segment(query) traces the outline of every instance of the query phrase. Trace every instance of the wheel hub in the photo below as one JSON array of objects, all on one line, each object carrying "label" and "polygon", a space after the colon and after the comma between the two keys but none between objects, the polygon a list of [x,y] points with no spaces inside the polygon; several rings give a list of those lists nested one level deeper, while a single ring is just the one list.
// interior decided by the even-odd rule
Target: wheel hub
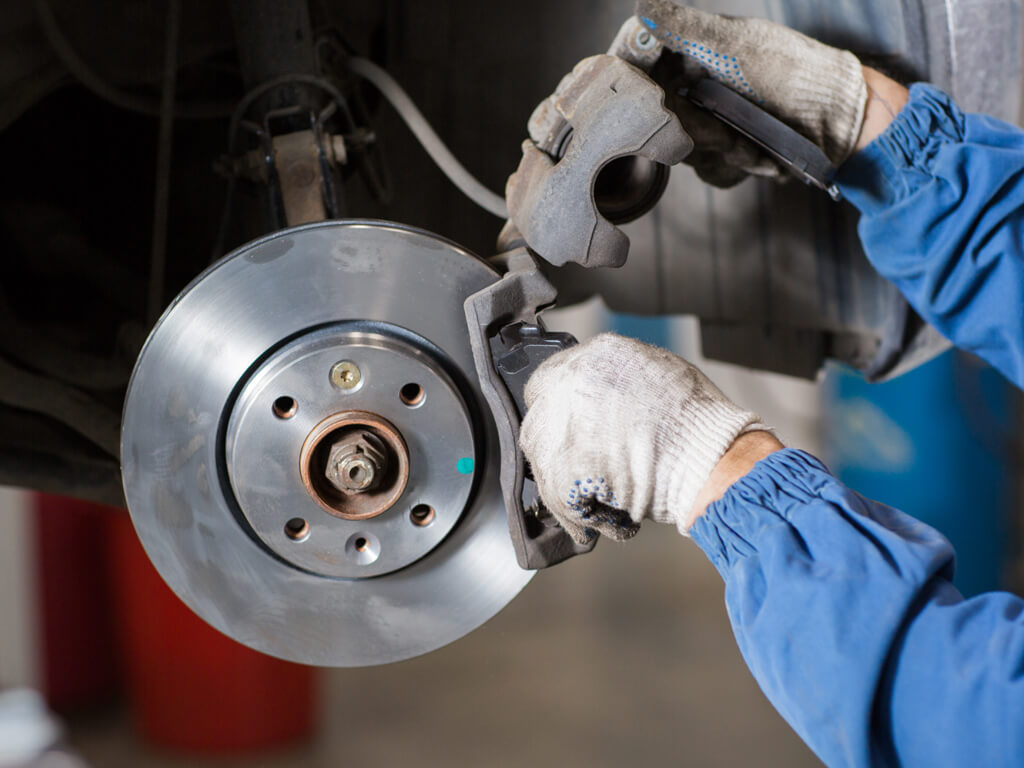
[{"label": "wheel hub", "polygon": [[[226,466],[234,495],[252,531],[278,556],[299,567],[324,576],[362,578],[392,572],[417,560],[436,546],[459,520],[472,490],[476,449],[469,410],[451,378],[426,352],[428,342],[382,324],[371,333],[345,323],[303,334],[270,355],[244,385],[232,409],[226,432]],[[333,382],[331,373],[340,360],[359,370],[359,386],[340,390]],[[412,521],[412,509],[425,503],[436,511],[430,526]],[[418,387],[420,397],[410,405],[401,396],[405,387]],[[299,540],[289,533],[299,519],[309,525]],[[284,418],[276,406],[283,399],[291,404]]]}]

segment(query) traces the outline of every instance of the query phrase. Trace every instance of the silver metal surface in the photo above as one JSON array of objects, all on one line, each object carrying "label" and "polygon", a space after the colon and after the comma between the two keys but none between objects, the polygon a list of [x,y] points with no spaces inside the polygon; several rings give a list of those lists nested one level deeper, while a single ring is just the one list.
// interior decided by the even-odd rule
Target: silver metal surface
[{"label": "silver metal surface", "polygon": [[[516,565],[498,484],[497,444],[492,423],[481,404],[462,306],[464,298],[497,280],[495,271],[456,245],[423,232],[378,222],[331,222],[287,230],[243,247],[206,271],[171,305],[150,336],[133,374],[125,407],[122,453],[125,493],[136,529],[151,560],[172,589],[206,621],[243,644],[282,658],[317,665],[360,666],[400,660],[441,647],[479,626],[511,600],[533,575]],[[391,334],[395,328],[413,332],[401,341],[414,348],[423,339],[450,379],[463,388],[465,405],[476,414],[474,487],[460,518],[443,499],[413,497],[412,484],[397,506],[394,521],[408,526],[411,535],[435,536],[451,522],[450,529],[424,556],[407,566],[372,578],[329,577],[298,566],[273,553],[251,529],[230,485],[224,443],[236,398],[259,370],[301,337],[353,321],[381,324],[369,333]],[[388,556],[386,514],[380,516],[381,530],[348,529],[325,514],[311,523],[306,541],[291,541],[284,532],[288,516],[277,519],[281,543],[301,547],[313,541],[319,524],[339,524],[334,549],[371,568]],[[399,411],[403,417],[430,418],[432,406],[456,408],[457,400],[434,388],[441,378],[419,380],[426,392],[420,407]],[[322,381],[337,398],[369,397],[375,361],[360,362],[364,384],[351,394],[329,388],[329,372],[333,363],[350,357],[336,355],[319,368]],[[410,426],[402,429],[413,456],[435,446]],[[423,528],[409,523],[414,505],[432,506],[436,518]],[[290,391],[298,404],[289,424],[305,419],[302,390]],[[274,489],[275,461],[267,461],[268,488]],[[465,491],[461,486],[445,492],[453,497]]]},{"label": "silver metal surface", "polygon": [[[453,383],[427,355],[386,331],[367,333],[333,326],[297,337],[269,359],[255,373],[239,394],[228,423],[225,441],[226,468],[240,508],[256,536],[280,557],[309,571],[333,577],[371,577],[397,570],[422,557],[440,542],[459,520],[472,488],[473,475],[458,472],[459,461],[474,461],[475,449],[469,412]],[[308,494],[300,475],[300,458],[305,440],[315,427],[332,414],[356,410],[377,414],[400,431],[409,453],[409,479],[397,504],[370,519],[350,520],[328,513]],[[362,387],[341,393],[331,385],[330,370],[339,357],[356,363],[362,372]],[[436,508],[436,519],[430,526],[416,526],[409,517],[413,506],[424,503]],[[309,537],[298,543],[284,533],[287,520],[298,517],[310,523]],[[274,415],[272,403],[283,394],[297,402],[296,416],[283,421]],[[346,543],[371,536],[382,545],[371,562],[362,550],[345,551]],[[422,386],[426,395],[416,407],[403,404],[400,395],[401,388],[412,381]]]}]

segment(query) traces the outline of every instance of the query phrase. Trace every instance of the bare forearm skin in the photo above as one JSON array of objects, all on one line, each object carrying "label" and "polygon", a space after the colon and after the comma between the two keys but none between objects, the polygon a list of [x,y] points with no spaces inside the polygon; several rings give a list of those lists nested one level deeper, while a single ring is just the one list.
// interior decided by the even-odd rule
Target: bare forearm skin
[{"label": "bare forearm skin", "polygon": [[694,504],[695,520],[703,515],[709,505],[723,496],[730,486],[748,473],[756,463],[774,452],[784,448],[783,444],[770,432],[757,431],[744,434],[737,438],[716,466]]},{"label": "bare forearm skin", "polygon": [[863,67],[862,70],[868,90],[868,99],[865,110],[864,120],[860,136],[854,150],[858,151],[864,148],[885,131],[907,102],[909,94],[908,89],[877,71],[868,67]]}]

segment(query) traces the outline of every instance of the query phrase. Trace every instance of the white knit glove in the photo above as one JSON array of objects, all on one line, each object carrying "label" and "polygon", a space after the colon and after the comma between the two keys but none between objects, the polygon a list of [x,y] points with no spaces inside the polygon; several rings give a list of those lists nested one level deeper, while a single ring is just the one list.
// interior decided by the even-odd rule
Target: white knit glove
[{"label": "white knit glove", "polygon": [[551,357],[531,376],[526,387],[527,412],[521,427],[520,444],[532,468],[544,505],[575,540],[583,544],[596,533],[620,540],[634,536],[643,518],[673,524],[685,535],[695,518],[694,503],[718,461],[741,433],[767,429],[756,415],[734,405],[698,369],[673,353],[613,334],[605,334]]},{"label": "white knit glove", "polygon": [[717,186],[730,186],[749,173],[776,175],[775,166],[757,154],[753,146],[717,121],[675,95],[678,88],[692,83],[705,73],[748,98],[821,147],[837,167],[851,155],[860,134],[868,94],[860,62],[854,54],[827,46],[788,28],[763,19],[731,17],[707,13],[666,0],[638,0],[636,15],[666,49],[682,57],[664,57],[650,74],[667,92],[666,104],[676,111],[684,128],[694,140],[696,150],[684,161],[694,166],[703,179]]}]

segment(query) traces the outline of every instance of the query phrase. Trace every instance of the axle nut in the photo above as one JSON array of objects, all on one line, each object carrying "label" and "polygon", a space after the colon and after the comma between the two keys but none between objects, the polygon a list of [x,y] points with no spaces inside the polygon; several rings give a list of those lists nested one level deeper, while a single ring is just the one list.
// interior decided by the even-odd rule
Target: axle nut
[{"label": "axle nut", "polygon": [[371,434],[367,432],[340,439],[331,447],[325,472],[326,479],[336,488],[346,494],[359,493],[371,490],[377,485],[387,469],[387,449],[382,440]]}]

